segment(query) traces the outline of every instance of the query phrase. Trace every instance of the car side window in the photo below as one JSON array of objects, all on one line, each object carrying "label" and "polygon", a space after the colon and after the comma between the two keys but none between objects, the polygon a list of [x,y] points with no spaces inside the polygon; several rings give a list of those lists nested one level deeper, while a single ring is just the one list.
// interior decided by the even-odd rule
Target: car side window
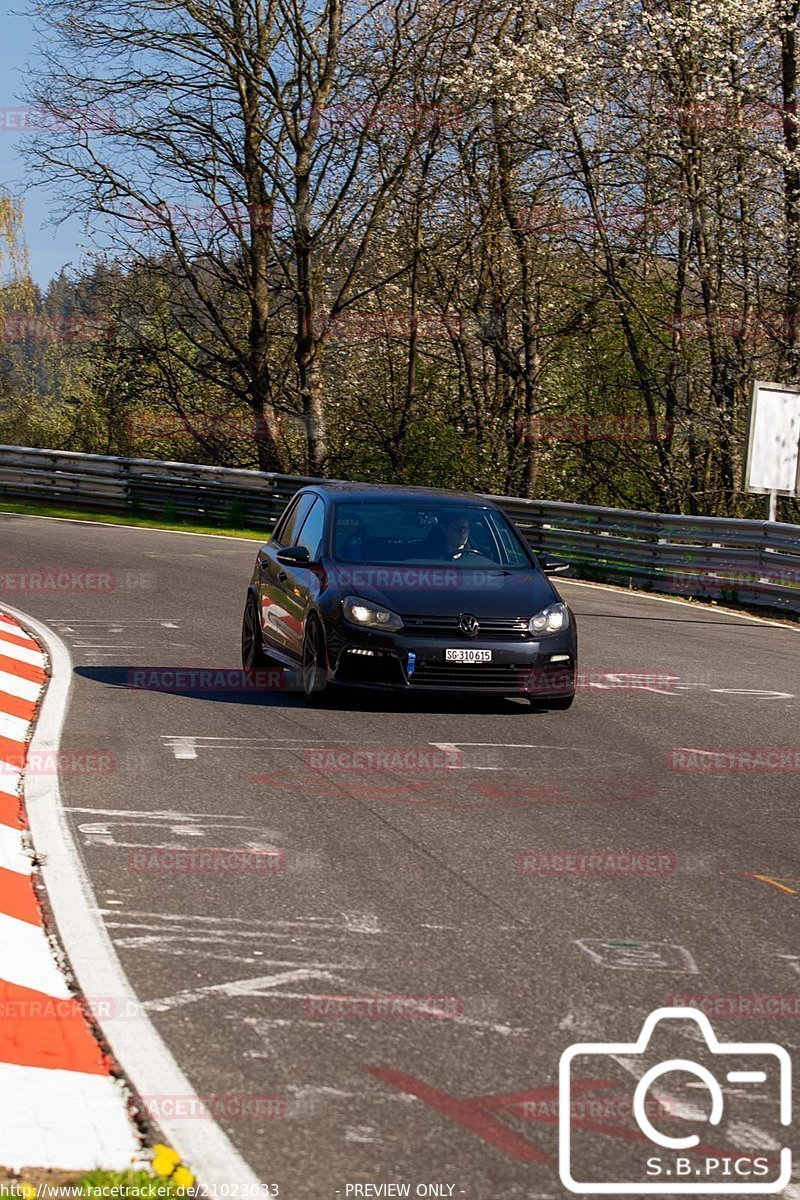
[{"label": "car side window", "polygon": [[503,560],[506,564],[518,567],[523,567],[531,565],[524,551],[508,526],[502,519],[493,518],[492,523],[497,537],[502,547],[503,555]]},{"label": "car side window", "polygon": [[278,525],[272,539],[273,544],[283,547],[291,546],[296,532],[298,531],[316,499],[314,493],[304,493],[299,497],[294,505]]},{"label": "car side window", "polygon": [[308,551],[310,560],[314,562],[319,560],[325,520],[325,507],[323,502],[317,498],[313,506],[306,517],[292,545],[305,547]]}]

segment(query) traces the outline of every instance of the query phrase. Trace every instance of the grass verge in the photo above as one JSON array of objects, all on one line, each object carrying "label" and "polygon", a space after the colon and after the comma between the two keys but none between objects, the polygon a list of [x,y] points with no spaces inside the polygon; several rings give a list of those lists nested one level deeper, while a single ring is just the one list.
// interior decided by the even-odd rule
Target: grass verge
[{"label": "grass verge", "polygon": [[67,1200],[71,1197],[94,1197],[98,1200],[167,1200],[185,1194],[169,1179],[160,1178],[145,1170],[132,1170],[124,1172],[98,1171],[82,1174],[45,1170],[27,1170],[18,1175],[5,1175],[0,1171],[0,1197],[16,1200]]},{"label": "grass verge", "polygon": [[36,505],[6,501],[0,498],[0,513],[40,516],[107,524],[206,534],[213,534],[265,541],[269,535],[265,530],[241,525],[214,525],[178,520],[168,520],[128,514],[89,512],[45,505]]},{"label": "grass verge", "polygon": [[181,1162],[178,1153],[164,1144],[157,1144],[151,1148],[152,1160],[150,1167],[140,1166],[123,1172],[100,1170],[85,1172],[71,1172],[41,1169],[28,1169],[18,1173],[0,1169],[0,1198],[18,1200],[68,1200],[72,1197],[92,1197],[96,1200],[131,1200],[169,1200],[173,1197],[195,1196],[200,1194],[194,1175]]}]

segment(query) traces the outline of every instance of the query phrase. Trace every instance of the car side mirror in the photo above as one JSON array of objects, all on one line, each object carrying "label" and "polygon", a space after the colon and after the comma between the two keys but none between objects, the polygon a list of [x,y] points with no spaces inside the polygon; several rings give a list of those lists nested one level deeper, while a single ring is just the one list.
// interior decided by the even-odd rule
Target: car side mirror
[{"label": "car side mirror", "polygon": [[547,575],[564,574],[568,573],[571,569],[571,564],[566,560],[556,557],[546,556],[542,558],[541,563],[543,573]]},{"label": "car side mirror", "polygon": [[279,550],[277,554],[277,561],[284,565],[296,566],[309,564],[311,560],[308,549],[304,546],[294,546],[285,548]]}]

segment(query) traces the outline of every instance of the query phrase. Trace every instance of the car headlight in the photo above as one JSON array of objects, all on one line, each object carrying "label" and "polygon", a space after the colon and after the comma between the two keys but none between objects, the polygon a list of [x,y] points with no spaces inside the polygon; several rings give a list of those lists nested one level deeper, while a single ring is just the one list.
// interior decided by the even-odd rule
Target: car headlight
[{"label": "car headlight", "polygon": [[562,632],[569,627],[569,613],[567,607],[562,603],[557,603],[546,607],[529,620],[529,629],[532,634],[540,636]]},{"label": "car headlight", "polygon": [[396,613],[354,596],[348,596],[343,600],[342,605],[344,616],[354,624],[364,627],[395,631],[403,628],[402,618]]}]

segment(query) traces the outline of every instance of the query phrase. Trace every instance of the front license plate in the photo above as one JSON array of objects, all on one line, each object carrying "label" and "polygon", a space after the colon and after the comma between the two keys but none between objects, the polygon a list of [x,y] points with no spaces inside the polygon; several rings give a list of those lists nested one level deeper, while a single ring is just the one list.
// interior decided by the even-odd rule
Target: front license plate
[{"label": "front license plate", "polygon": [[489,662],[492,660],[492,651],[483,649],[452,648],[445,650],[445,661],[470,664],[476,663]]}]

